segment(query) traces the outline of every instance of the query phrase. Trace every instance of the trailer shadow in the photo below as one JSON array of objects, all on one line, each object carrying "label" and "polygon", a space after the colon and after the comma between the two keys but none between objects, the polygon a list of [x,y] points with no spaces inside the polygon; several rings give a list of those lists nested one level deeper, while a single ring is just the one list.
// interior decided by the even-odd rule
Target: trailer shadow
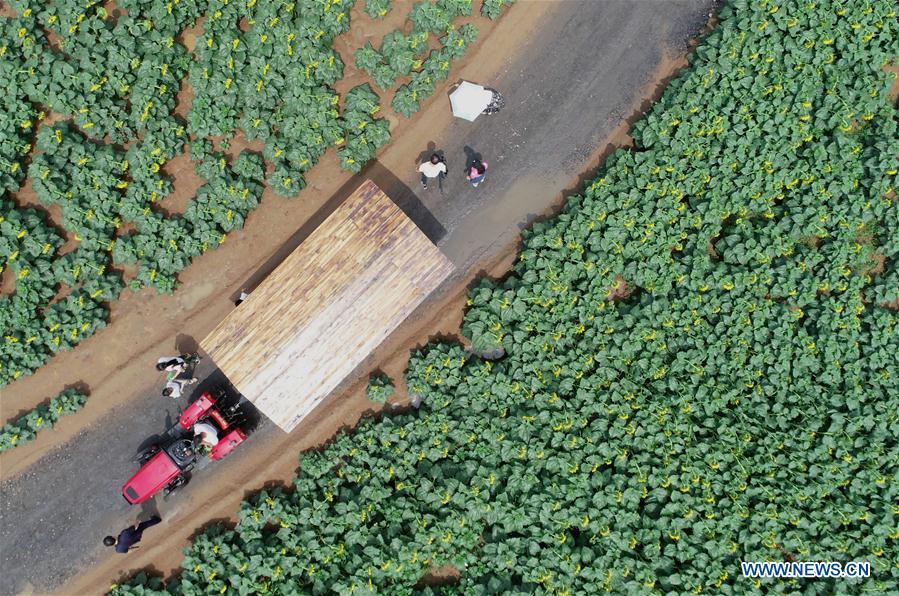
[{"label": "trailer shadow", "polygon": [[[417,197],[415,193],[389,170],[374,159],[362,170],[347,181],[286,241],[255,271],[239,286],[249,293],[257,286],[327,219],[329,215],[366,180],[372,180],[420,229],[435,244],[447,234],[446,230]],[[233,303],[239,296],[239,291],[230,297]]]},{"label": "trailer shadow", "polygon": [[[361,172],[365,177],[373,181],[417,226],[433,244],[437,244],[448,233],[443,226],[424,205],[413,190],[401,180],[392,172],[377,161],[372,161]],[[436,152],[442,155],[441,151]]]},{"label": "trailer shadow", "polygon": [[217,404],[220,409],[227,408],[235,404],[239,404],[239,419],[234,422],[248,435],[257,430],[263,423],[263,416],[253,404],[244,398],[238,390],[221,370],[213,365],[212,369],[201,379],[191,397],[191,402],[206,391],[215,396],[221,395]]}]

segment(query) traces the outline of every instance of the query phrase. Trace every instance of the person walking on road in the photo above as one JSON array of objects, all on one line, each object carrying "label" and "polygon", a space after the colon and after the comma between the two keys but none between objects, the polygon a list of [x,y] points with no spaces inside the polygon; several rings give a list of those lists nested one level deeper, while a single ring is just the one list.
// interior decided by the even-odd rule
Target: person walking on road
[{"label": "person walking on road", "polygon": [[436,153],[433,153],[428,161],[423,162],[418,168],[418,171],[421,175],[420,179],[423,189],[428,190],[428,179],[437,178],[438,184],[442,191],[442,184],[443,180],[446,176],[447,170],[446,160]]},{"label": "person walking on road", "polygon": [[183,379],[175,378],[167,381],[165,388],[162,391],[162,395],[174,399],[180,398],[184,391],[185,387],[199,382],[197,378]]},{"label": "person walking on road", "polygon": [[146,529],[161,522],[161,518],[157,515],[153,515],[150,519],[139,523],[135,526],[130,526],[122,530],[117,537],[109,536],[104,537],[103,544],[108,547],[114,546],[117,553],[125,554],[134,548],[141,541],[143,532]]},{"label": "person walking on road", "polygon": [[470,164],[466,172],[466,177],[472,186],[476,188],[479,184],[483,182],[486,176],[487,167],[487,163],[480,159],[475,159]]}]

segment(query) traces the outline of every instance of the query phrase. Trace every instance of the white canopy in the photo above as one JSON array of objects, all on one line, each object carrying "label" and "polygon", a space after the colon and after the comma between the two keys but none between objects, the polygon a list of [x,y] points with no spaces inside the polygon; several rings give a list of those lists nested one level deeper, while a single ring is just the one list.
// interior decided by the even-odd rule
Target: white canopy
[{"label": "white canopy", "polygon": [[450,95],[450,99],[453,115],[473,122],[483,111],[488,105],[492,98],[493,93],[482,86],[464,80]]}]

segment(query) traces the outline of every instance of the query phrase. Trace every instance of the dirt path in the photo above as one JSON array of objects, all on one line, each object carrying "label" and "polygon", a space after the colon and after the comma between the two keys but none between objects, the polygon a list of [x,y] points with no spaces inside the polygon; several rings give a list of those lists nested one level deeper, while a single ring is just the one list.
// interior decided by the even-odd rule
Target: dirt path
[{"label": "dirt path", "polygon": [[[180,548],[200,524],[234,515],[236,502],[267,480],[288,481],[295,471],[298,450],[319,443],[370,409],[358,387],[340,390],[289,436],[266,424],[224,465],[202,471],[203,477],[159,508],[166,522],[139,552],[126,558],[110,558],[96,546],[103,534],[126,524],[139,512],[128,510],[116,491],[134,467],[127,461],[147,436],[164,428],[166,412],[158,397],[149,364],[158,352],[173,350],[172,337],[185,346],[206,334],[231,308],[230,298],[243,284],[260,279],[312,229],[361,177],[343,186],[346,176],[326,177],[335,159],[331,155],[310,176],[310,187],[296,202],[267,201],[250,219],[246,228],[183,274],[184,288],[172,297],[126,294],[114,326],[52,364],[57,372],[38,375],[12,387],[11,400],[57,392],[65,371],[81,367],[95,395],[79,421],[66,420],[58,431],[19,456],[2,459],[4,483],[0,486],[0,538],[5,592],[51,589],[75,574],[78,578],[62,590],[64,594],[103,591],[108,579],[150,565],[166,572],[180,561]],[[358,370],[360,377],[379,366],[398,378],[404,368],[409,347],[459,328],[466,282],[479,270],[497,274],[508,269],[520,227],[558,203],[562,189],[576,187],[582,172],[595,168],[614,143],[626,144],[626,122],[678,64],[671,57],[685,54],[687,40],[706,22],[710,2],[658,2],[519,2],[483,41],[458,76],[499,87],[507,97],[507,108],[497,116],[471,123],[450,119],[444,101],[437,101],[399,131],[389,149],[361,176],[373,178],[434,237],[460,268],[460,274],[408,321]],[[415,192],[414,162],[430,140],[447,151],[452,176],[445,196]],[[492,163],[488,183],[476,190],[467,188],[459,173],[467,142]],[[71,438],[76,438],[42,458],[45,448]]]}]

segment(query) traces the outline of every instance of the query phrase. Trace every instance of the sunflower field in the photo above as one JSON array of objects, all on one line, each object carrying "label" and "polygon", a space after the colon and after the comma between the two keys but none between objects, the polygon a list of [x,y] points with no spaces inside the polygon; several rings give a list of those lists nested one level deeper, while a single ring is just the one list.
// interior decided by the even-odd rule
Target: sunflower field
[{"label": "sunflower field", "polygon": [[[419,410],[362,422],[320,450],[304,453],[291,491],[261,492],[242,505],[236,528],[215,527],[194,539],[176,580],[139,576],[113,594],[198,593],[480,594],[899,593],[899,305],[896,301],[899,232],[897,111],[888,95],[896,80],[889,67],[899,56],[899,23],[894,2],[736,0],[723,7],[718,24],[695,51],[690,64],[634,129],[635,150],[619,150],[558,216],[526,231],[518,263],[504,280],[483,282],[471,291],[463,329],[474,351],[502,348],[503,357],[490,362],[453,343],[435,343],[412,355],[406,379],[408,390],[424,399]],[[751,579],[740,576],[740,561],[869,561],[872,577],[863,580]],[[459,580],[434,588],[418,583],[432,570],[448,565],[459,571]]]},{"label": "sunflower field", "polygon": [[[308,0],[271,2],[216,0],[135,1],[15,0],[8,3],[17,16],[0,18],[0,84],[5,90],[0,131],[0,272],[16,277],[0,297],[0,387],[35,371],[60,350],[70,349],[107,323],[109,307],[125,286],[173,293],[179,273],[200,255],[224,242],[229,232],[240,229],[260,200],[266,185],[279,195],[295,198],[305,185],[305,175],[332,146],[344,171],[359,172],[391,138],[388,121],[380,115],[380,97],[365,83],[340,96],[332,87],[343,77],[344,64],[332,45],[336,37],[348,31],[355,0]],[[401,76],[411,81],[413,99],[407,99],[409,84],[397,89],[399,114],[413,114],[478,34],[473,25],[453,26],[454,17],[471,14],[471,0],[440,0],[416,4],[410,14],[422,54],[432,33],[446,45],[414,63],[399,46],[386,58],[392,66],[389,87]],[[205,183],[182,214],[169,216],[160,205],[174,187],[166,165],[186,154]],[[36,208],[21,208],[11,196],[28,182],[43,207],[59,207],[60,221],[54,222]],[[263,143],[261,155],[246,150],[231,160],[222,152],[237,133]],[[368,1],[364,8],[377,19],[390,9],[389,0]],[[179,93],[193,91],[187,108]],[[396,36],[387,36],[380,46],[388,49]],[[374,83],[388,85],[375,75]]]}]

